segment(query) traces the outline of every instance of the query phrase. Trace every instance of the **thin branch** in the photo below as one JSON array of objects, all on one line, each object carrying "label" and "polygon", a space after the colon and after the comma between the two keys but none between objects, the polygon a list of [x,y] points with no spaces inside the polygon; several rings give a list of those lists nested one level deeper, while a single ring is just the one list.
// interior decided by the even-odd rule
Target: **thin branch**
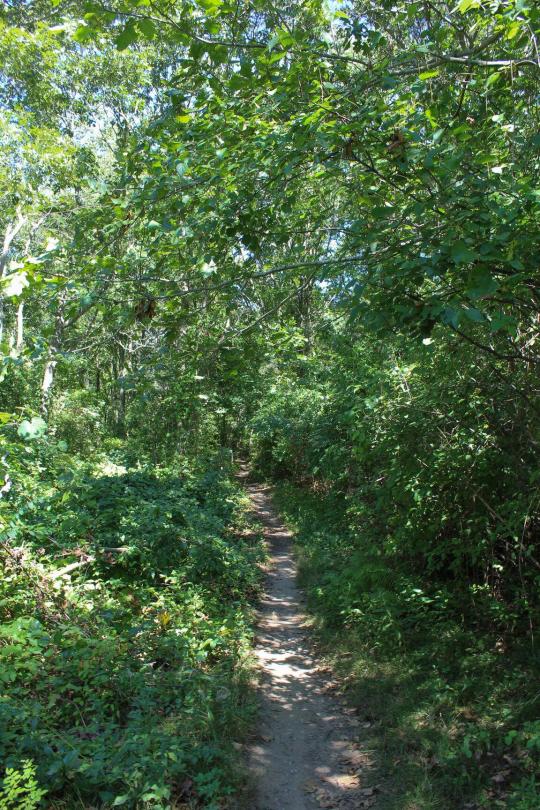
[{"label": "thin branch", "polygon": [[500,359],[508,361],[517,360],[524,362],[530,362],[536,365],[540,365],[540,361],[536,358],[524,356],[520,353],[504,354],[496,350],[491,347],[481,343],[468,335],[458,328],[453,326],[452,324],[448,324],[452,331],[468,342],[475,346],[481,350],[490,354]]}]

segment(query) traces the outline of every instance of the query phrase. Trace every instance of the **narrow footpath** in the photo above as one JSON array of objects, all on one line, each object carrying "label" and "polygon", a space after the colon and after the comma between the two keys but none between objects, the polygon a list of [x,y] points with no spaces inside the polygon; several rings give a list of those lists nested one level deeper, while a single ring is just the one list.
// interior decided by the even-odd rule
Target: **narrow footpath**
[{"label": "narrow footpath", "polygon": [[317,810],[321,808],[370,808],[376,800],[374,787],[367,787],[370,768],[369,756],[357,745],[360,724],[353,711],[346,708],[332,692],[336,684],[318,668],[309,647],[308,631],[301,607],[302,596],[297,586],[291,535],[280,522],[272,507],[269,487],[245,483],[256,517],[263,525],[270,561],[265,593],[260,606],[255,654],[260,668],[260,709],[258,734],[248,747],[248,766],[255,786],[250,810]]}]

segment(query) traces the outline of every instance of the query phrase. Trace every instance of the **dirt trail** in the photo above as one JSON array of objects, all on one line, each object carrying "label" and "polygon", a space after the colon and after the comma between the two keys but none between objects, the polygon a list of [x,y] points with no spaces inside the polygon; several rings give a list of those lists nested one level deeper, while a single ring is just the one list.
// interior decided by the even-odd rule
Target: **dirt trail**
[{"label": "dirt trail", "polygon": [[272,509],[269,487],[246,484],[257,517],[263,524],[270,557],[270,569],[259,613],[256,656],[261,671],[259,732],[256,740],[249,745],[249,767],[254,783],[254,793],[249,810],[314,810],[322,808],[368,808],[374,804],[374,789],[362,785],[362,774],[369,770],[369,757],[354,743],[360,729],[360,722],[330,692],[333,685],[318,670],[309,648],[301,605],[302,597],[295,580],[296,571],[291,548],[291,535],[282,525]]}]

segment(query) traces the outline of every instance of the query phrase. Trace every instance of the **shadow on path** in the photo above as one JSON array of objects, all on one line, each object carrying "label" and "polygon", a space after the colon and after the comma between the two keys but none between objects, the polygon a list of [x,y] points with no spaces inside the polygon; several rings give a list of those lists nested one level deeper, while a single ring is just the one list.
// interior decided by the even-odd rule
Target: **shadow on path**
[{"label": "shadow on path", "polygon": [[259,736],[248,747],[249,768],[255,784],[253,810],[315,810],[319,808],[366,808],[374,805],[373,789],[362,787],[362,775],[370,769],[370,758],[355,744],[360,722],[329,693],[330,684],[323,679],[309,649],[305,619],[300,607],[301,595],[296,583],[296,569],[291,548],[291,536],[275,515],[270,500],[270,488],[247,482],[247,473],[242,471],[239,477],[243,478],[257,518],[263,523],[270,562],[265,594],[260,604],[257,641],[255,652],[261,675]]}]

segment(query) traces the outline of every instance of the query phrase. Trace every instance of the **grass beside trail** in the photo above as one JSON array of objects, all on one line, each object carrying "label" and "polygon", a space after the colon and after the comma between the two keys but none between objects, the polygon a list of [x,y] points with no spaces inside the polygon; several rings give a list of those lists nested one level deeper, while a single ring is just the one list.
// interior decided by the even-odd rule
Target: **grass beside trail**
[{"label": "grass beside trail", "polygon": [[395,560],[382,558],[377,552],[376,538],[364,536],[350,527],[343,500],[282,483],[276,487],[275,503],[284,519],[295,532],[301,584],[306,591],[321,650],[344,685],[348,701],[358,709],[363,746],[373,750],[375,766],[372,783],[380,786],[378,810],[471,810],[478,807],[530,810],[540,807],[540,696],[538,676],[540,669],[538,649],[529,638],[515,637],[506,628],[487,621],[470,595],[406,572]]}]

